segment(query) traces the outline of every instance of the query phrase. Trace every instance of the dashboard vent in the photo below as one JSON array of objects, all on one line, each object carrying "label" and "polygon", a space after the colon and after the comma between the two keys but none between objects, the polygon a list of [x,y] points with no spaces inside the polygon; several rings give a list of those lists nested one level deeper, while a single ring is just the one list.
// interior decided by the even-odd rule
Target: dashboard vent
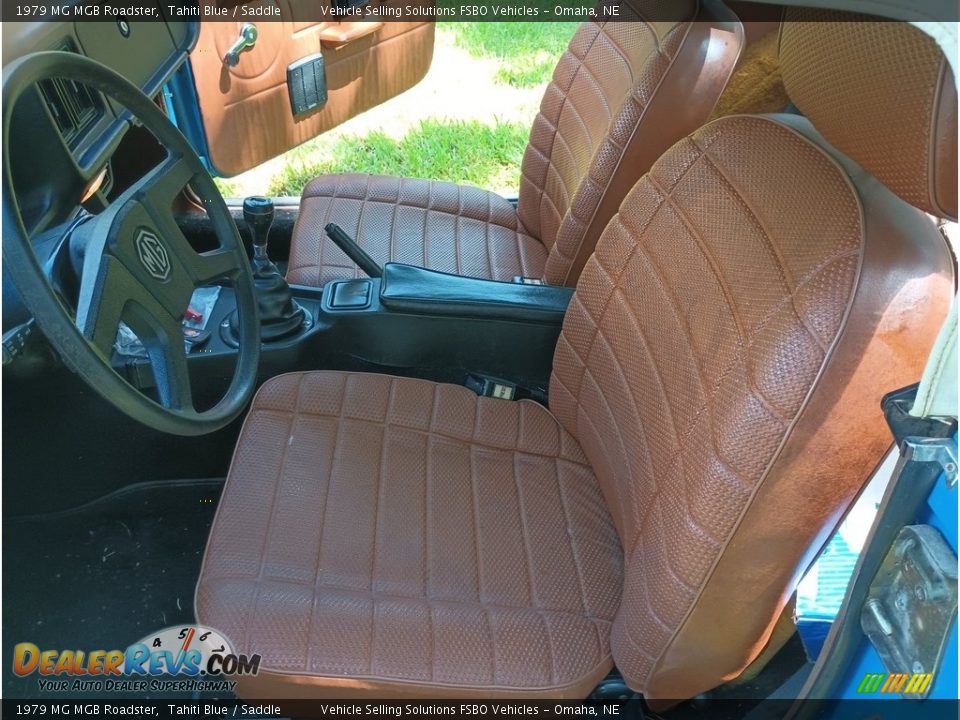
[{"label": "dashboard vent", "polygon": [[[99,95],[83,84],[74,81],[57,78],[40,82],[39,89],[58,129],[69,146],[73,147],[86,130],[92,125],[103,112],[104,107]],[[57,49],[68,51],[76,51],[72,46],[66,45]]]},{"label": "dashboard vent", "polygon": [[41,82],[40,89],[58,129],[68,144],[72,146],[75,142],[96,120],[102,109],[102,105],[89,89],[84,85],[70,80],[54,79]]}]

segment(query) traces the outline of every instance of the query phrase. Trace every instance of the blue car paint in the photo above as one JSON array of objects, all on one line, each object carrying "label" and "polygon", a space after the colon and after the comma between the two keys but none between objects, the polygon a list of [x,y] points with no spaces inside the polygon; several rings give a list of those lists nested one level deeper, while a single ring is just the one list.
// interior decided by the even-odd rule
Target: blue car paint
[{"label": "blue car paint", "polygon": [[193,73],[189,62],[184,62],[164,87],[163,92],[164,101],[171,121],[177,126],[196,151],[207,170],[214,176],[220,175],[209,161],[209,153],[203,120],[200,113]]}]

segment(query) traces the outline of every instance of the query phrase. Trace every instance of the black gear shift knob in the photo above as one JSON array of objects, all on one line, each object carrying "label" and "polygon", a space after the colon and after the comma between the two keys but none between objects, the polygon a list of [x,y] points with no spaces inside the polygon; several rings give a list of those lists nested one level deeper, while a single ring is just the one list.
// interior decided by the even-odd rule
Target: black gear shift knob
[{"label": "black gear shift knob", "polygon": [[[243,203],[243,217],[252,234],[253,248],[252,269],[261,327],[261,340],[268,341],[283,339],[300,331],[308,317],[304,309],[294,300],[289,285],[278,268],[269,258],[267,251],[267,240],[274,217],[274,203],[270,198],[259,196],[246,197]],[[238,334],[238,320],[235,312],[230,319],[230,326],[234,339]]]},{"label": "black gear shift knob", "polygon": [[260,196],[252,196],[244,199],[243,206],[243,213],[244,219],[251,231],[254,247],[265,250],[269,233],[274,217],[274,204],[272,199]]}]

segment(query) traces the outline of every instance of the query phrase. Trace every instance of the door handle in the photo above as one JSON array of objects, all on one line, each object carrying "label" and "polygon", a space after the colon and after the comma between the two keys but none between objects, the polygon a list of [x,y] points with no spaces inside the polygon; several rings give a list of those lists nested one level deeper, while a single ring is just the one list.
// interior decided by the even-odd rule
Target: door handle
[{"label": "door handle", "polygon": [[255,25],[251,23],[247,23],[242,26],[239,37],[231,46],[226,53],[223,59],[223,63],[228,67],[235,67],[239,62],[240,53],[254,47],[258,37],[258,31]]}]

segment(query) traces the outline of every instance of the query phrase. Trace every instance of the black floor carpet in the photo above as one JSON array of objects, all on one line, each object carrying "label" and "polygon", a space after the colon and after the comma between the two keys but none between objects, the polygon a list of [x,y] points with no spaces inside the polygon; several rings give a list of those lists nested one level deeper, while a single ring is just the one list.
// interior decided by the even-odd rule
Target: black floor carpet
[{"label": "black floor carpet", "polygon": [[[194,589],[209,529],[222,487],[222,480],[162,481],[132,486],[75,509],[43,515],[5,519],[3,527],[3,583],[2,643],[6,668],[10,668],[15,644],[28,641],[44,649],[123,649],[150,633],[171,625],[192,622]],[[21,679],[5,671],[3,685],[4,697],[41,698],[36,673]]]}]

